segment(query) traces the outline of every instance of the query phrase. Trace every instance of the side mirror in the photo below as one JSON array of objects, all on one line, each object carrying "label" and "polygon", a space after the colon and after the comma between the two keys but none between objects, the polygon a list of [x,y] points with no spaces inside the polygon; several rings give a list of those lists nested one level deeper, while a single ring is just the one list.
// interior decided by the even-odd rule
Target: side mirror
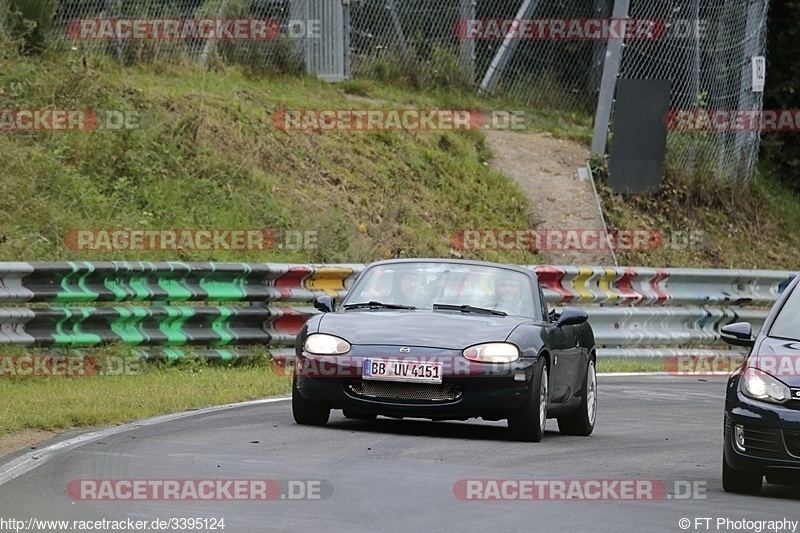
[{"label": "side mirror", "polygon": [[578,325],[585,323],[588,319],[588,315],[584,310],[572,307],[567,307],[561,313],[555,325],[558,327]]},{"label": "side mirror", "polygon": [[750,323],[746,322],[737,322],[722,327],[720,331],[722,340],[729,344],[736,346],[752,347],[755,341],[752,336],[752,327]]},{"label": "side mirror", "polygon": [[322,311],[323,313],[328,312],[332,312],[335,310],[334,305],[334,299],[332,296],[324,295],[324,296],[315,297],[314,304],[315,309]]}]

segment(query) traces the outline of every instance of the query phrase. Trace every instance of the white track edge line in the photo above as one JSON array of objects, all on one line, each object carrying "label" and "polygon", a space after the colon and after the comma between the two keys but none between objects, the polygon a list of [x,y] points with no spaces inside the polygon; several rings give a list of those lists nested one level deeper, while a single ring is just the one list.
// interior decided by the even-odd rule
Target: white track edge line
[{"label": "white track edge line", "polygon": [[45,463],[59,452],[63,452],[102,438],[125,432],[140,427],[152,426],[185,418],[229,409],[284,401],[288,401],[290,397],[281,396],[204,408],[165,415],[140,420],[109,428],[89,432],[51,445],[41,449],[29,452],[0,466],[0,486],[24,474]]}]

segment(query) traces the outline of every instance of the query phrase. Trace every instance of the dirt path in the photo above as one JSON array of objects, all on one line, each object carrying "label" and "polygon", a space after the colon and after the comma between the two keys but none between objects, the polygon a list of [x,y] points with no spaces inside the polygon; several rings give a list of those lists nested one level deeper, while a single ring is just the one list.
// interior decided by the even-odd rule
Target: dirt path
[{"label": "dirt path", "polygon": [[35,429],[24,429],[26,430],[17,431],[6,435],[0,436],[0,458],[5,455],[50,439],[58,435],[58,432]]},{"label": "dirt path", "polygon": [[[506,131],[487,131],[488,144],[494,156],[491,164],[493,168],[514,179],[530,198],[532,209],[531,228],[539,230],[603,230],[603,224],[595,199],[591,183],[588,179],[580,180],[577,169],[585,165],[587,149],[576,142],[555,138],[548,134],[523,134]],[[609,250],[544,250],[547,264],[562,265],[613,266],[614,260]]]}]

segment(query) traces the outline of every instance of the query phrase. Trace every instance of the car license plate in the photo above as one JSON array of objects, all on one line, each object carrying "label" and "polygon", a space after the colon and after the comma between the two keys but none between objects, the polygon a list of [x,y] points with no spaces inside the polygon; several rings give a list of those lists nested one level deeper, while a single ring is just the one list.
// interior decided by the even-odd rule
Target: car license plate
[{"label": "car license plate", "polygon": [[410,382],[427,383],[432,383],[437,384],[442,383],[442,376],[443,364],[439,362],[422,363],[388,359],[364,359],[362,370],[363,379]]}]

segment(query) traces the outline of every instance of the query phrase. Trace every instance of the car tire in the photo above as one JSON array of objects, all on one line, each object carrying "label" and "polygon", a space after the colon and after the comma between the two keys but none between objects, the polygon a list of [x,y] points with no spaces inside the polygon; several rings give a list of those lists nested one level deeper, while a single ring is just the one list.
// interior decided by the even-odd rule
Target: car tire
[{"label": "car tire", "polygon": [[760,473],[738,470],[730,466],[723,453],[723,465],[722,476],[723,488],[726,492],[755,495],[760,492],[762,484],[762,476]]},{"label": "car tire", "polygon": [[539,442],[543,438],[547,416],[547,405],[549,398],[549,378],[547,362],[544,356],[539,356],[535,364],[531,384],[527,397],[523,406],[508,417],[508,425],[511,436],[516,440],[528,442]]},{"label": "car tire", "polygon": [[309,400],[303,397],[299,392],[297,388],[297,378],[294,377],[292,385],[292,410],[294,419],[297,424],[317,426],[323,426],[328,422],[330,414],[330,409],[327,405]]},{"label": "car tire", "polygon": [[376,414],[365,413],[351,410],[349,409],[344,409],[343,414],[345,418],[359,420],[373,420],[377,418]]},{"label": "car tire", "polygon": [[589,436],[593,431],[595,425],[597,404],[597,385],[595,364],[594,360],[590,360],[586,370],[586,375],[581,392],[581,401],[577,410],[567,415],[563,416],[557,418],[559,430],[562,435],[581,436]]}]

